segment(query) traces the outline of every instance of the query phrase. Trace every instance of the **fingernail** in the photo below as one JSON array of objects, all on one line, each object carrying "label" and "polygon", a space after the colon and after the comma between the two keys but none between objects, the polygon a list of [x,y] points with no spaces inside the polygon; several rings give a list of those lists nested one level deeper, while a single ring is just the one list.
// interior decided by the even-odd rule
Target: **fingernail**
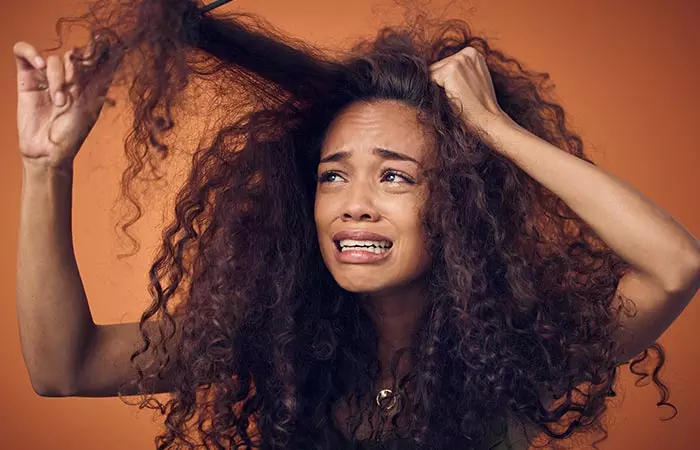
[{"label": "fingernail", "polygon": [[35,63],[36,61],[37,66],[42,67],[43,67],[44,63],[44,59],[40,56],[36,56],[35,59]]},{"label": "fingernail", "polygon": [[59,91],[57,92],[56,92],[54,100],[56,105],[58,106],[62,106],[64,105],[66,100],[65,95],[63,92]]}]

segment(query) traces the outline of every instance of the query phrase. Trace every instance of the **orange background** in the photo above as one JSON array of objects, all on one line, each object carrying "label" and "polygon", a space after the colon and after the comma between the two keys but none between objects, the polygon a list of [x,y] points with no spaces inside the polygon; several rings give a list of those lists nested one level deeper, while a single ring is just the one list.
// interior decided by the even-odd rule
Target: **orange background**
[{"label": "orange background", "polygon": [[[594,159],[603,167],[625,179],[672,214],[696,236],[700,236],[700,210],[697,197],[700,154],[697,136],[698,72],[700,68],[700,3],[692,0],[619,2],[582,2],[458,0],[449,8],[450,14],[468,18],[476,31],[493,38],[493,44],[522,60],[530,68],[550,73],[558,87],[558,95]],[[2,449],[151,449],[159,427],[148,411],[141,412],[115,398],[98,399],[82,398],[56,399],[39,397],[32,391],[20,351],[14,301],[16,241],[21,180],[21,168],[17,150],[15,70],[10,48],[16,40],[25,40],[41,48],[53,46],[55,19],[83,11],[76,0],[25,0],[2,3],[0,86],[4,100],[0,107],[0,179],[5,220],[1,221],[0,298],[0,346],[5,367],[0,374],[1,442]],[[99,120],[76,162],[74,205],[74,231],[77,256],[95,320],[99,323],[137,320],[147,302],[145,273],[156,237],[150,216],[137,228],[144,248],[136,257],[118,261],[114,255],[127,249],[113,231],[120,212],[112,206],[116,197],[122,141],[129,117],[111,112]],[[679,416],[670,422],[661,422],[667,411],[655,407],[656,393],[653,388],[635,388],[626,368],[618,389],[621,395],[609,414],[610,437],[600,448],[669,449],[699,448],[694,434],[700,417],[700,340],[696,335],[700,322],[700,302],[694,302],[660,339],[670,353],[664,375],[671,388],[671,400],[679,409]],[[400,11],[392,8],[393,1],[240,0],[223,8],[257,12],[290,34],[326,45],[344,45],[376,29],[381,21]],[[430,7],[443,8],[444,2],[432,1]]]}]

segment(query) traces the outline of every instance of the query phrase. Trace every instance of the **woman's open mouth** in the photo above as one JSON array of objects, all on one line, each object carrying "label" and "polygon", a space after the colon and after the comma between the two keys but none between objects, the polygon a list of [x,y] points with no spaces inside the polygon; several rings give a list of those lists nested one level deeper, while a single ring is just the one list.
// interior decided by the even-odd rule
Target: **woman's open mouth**
[{"label": "woman's open mouth", "polygon": [[393,242],[386,240],[365,240],[343,239],[341,240],[334,240],[336,251],[335,253],[337,261],[349,263],[369,263],[381,260],[388,256],[393,246]]}]

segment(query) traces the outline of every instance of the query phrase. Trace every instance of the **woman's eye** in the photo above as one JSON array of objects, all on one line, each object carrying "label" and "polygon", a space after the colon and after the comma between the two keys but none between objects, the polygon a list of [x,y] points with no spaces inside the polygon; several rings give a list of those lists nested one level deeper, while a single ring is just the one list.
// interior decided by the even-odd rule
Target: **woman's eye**
[{"label": "woman's eye", "polygon": [[319,183],[329,182],[333,182],[336,181],[336,177],[339,177],[339,174],[335,172],[331,171],[325,171],[319,175],[317,179]]},{"label": "woman's eye", "polygon": [[406,176],[398,172],[392,171],[391,170],[385,172],[382,179],[391,183],[395,183],[401,180],[410,184],[413,184],[413,180]]}]

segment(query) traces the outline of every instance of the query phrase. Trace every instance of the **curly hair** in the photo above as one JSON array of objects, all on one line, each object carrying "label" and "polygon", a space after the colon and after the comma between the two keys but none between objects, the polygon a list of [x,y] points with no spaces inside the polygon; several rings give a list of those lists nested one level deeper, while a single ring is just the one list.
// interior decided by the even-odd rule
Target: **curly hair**
[{"label": "curly hair", "polygon": [[[80,81],[86,90],[117,74],[114,84],[126,84],[135,120],[124,145],[128,164],[122,179],[123,194],[134,208],[123,227],[126,234],[143,212],[133,186],[149,173],[159,178],[163,161],[173,150],[186,151],[185,144],[173,138],[176,125],[188,122],[187,108],[204,95],[216,129],[195,149],[187,179],[177,194],[173,220],[163,232],[161,248],[149,271],[152,302],[140,319],[144,345],[131,357],[139,372],[140,407],[158,408],[165,417],[165,430],[156,439],[157,449],[196,448],[328,449],[341,447],[344,438],[331,419],[332,404],[346,397],[360,407],[379,371],[377,331],[355,295],[340,288],[323,263],[314,226],[315,175],[324,134],[334,117],[352,103],[396,100],[419,110],[419,120],[434,140],[435,162],[427,171],[429,196],[422,214],[432,260],[428,275],[428,305],[409,350],[415,362],[398,384],[412,393],[405,407],[409,436],[417,448],[488,448],[502,441],[513,424],[538,432],[553,444],[579,431],[605,429],[601,420],[618,374],[616,334],[622,314],[633,314],[633,302],[615,295],[618,282],[629,268],[564,202],[490,147],[477,130],[461,119],[442,88],[430,80],[428,65],[472,45],[487,61],[500,107],[519,125],[568,153],[594,164],[584,153],[582,139],[567,128],[563,107],[552,100],[548,74],[531,71],[472,32],[465,20],[432,21],[422,14],[400,26],[385,26],[373,37],[337,54],[287,36],[257,16],[248,13],[206,14],[191,0],[102,0],[92,3],[87,15],[59,20],[59,36],[65,24],[86,23],[90,31],[89,48],[80,59],[91,72]],[[663,348],[656,342],[633,360],[629,368],[642,379],[650,375],[660,392],[659,405],[668,405],[668,391],[657,375],[664,362]],[[174,387],[165,404],[155,398],[150,386],[169,365]],[[148,352],[157,370],[149,372],[134,361]],[[366,410],[349,418],[347,429],[355,433]],[[150,335],[143,326],[149,320],[160,320],[159,334]]]}]

